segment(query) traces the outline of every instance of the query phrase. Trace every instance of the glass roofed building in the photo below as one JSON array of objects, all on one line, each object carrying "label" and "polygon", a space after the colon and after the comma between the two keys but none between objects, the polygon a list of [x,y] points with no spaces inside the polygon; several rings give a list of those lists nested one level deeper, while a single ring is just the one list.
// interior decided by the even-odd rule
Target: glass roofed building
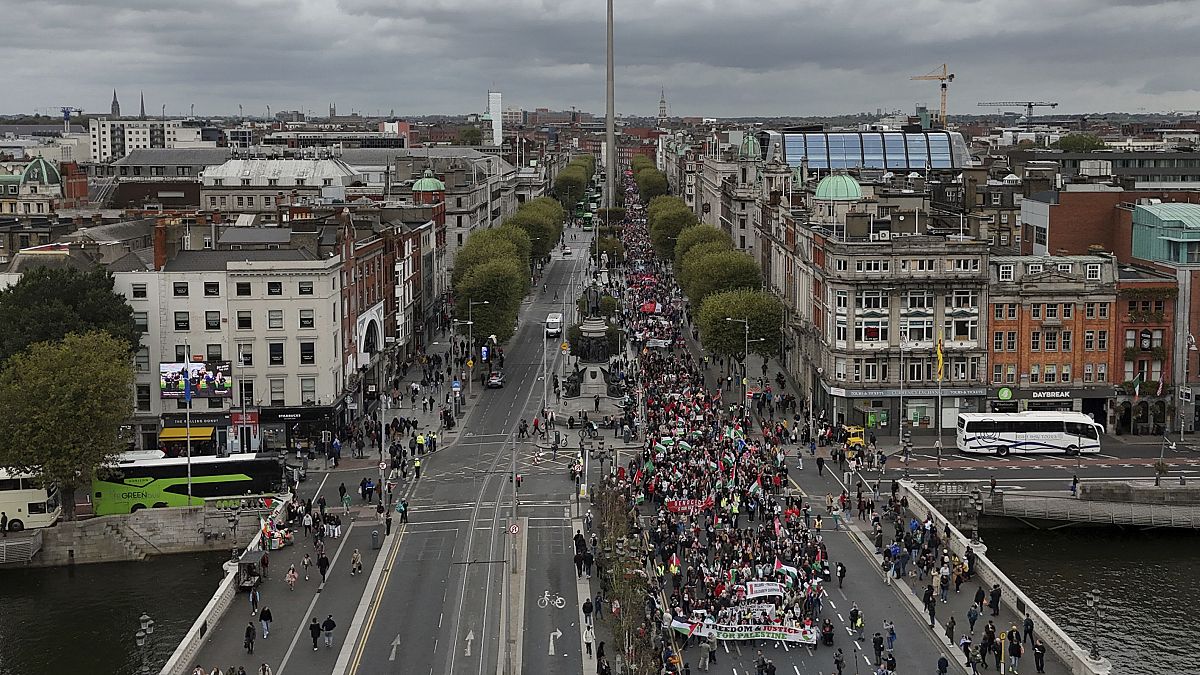
[{"label": "glass roofed building", "polygon": [[781,146],[784,159],[792,167],[799,167],[806,157],[809,170],[817,172],[841,169],[862,169],[888,171],[952,170],[967,167],[972,164],[966,141],[960,133],[942,130],[914,131],[762,131],[758,137],[763,156],[771,156],[777,146]]}]

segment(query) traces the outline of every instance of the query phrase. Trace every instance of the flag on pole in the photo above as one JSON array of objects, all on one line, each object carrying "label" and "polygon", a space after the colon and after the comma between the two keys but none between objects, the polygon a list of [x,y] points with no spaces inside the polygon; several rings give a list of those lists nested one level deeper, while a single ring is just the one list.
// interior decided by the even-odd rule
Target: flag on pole
[{"label": "flag on pole", "polygon": [[192,399],[192,393],[190,381],[190,375],[187,363],[183,363],[183,370],[181,374],[184,382],[184,400],[189,403]]},{"label": "flag on pole", "polygon": [[1160,379],[1158,383],[1157,391],[1155,396],[1162,396],[1164,389],[1164,380]]},{"label": "flag on pole", "polygon": [[761,473],[756,480],[751,486],[749,490],[751,494],[758,495],[762,495]]},{"label": "flag on pole", "polygon": [[939,337],[936,347],[937,367],[937,379],[940,383],[944,378],[944,356],[942,339]]},{"label": "flag on pole", "polygon": [[774,567],[774,571],[778,573],[781,572],[787,574],[789,580],[788,585],[792,585],[798,580],[798,569],[794,567],[782,564],[780,560],[776,558]]},{"label": "flag on pole", "polygon": [[1133,381],[1134,385],[1134,402],[1138,401],[1140,397],[1140,389],[1142,384],[1144,380],[1144,373],[1138,372]]},{"label": "flag on pole", "polygon": [[672,574],[678,574],[680,570],[680,560],[677,553],[673,553],[669,562],[669,568]]}]

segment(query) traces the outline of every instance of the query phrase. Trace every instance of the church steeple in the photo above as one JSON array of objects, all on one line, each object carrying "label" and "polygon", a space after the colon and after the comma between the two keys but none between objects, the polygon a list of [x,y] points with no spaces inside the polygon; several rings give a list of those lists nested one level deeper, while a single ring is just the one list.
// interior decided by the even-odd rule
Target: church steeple
[{"label": "church steeple", "polygon": [[116,118],[120,118],[120,108],[117,96],[116,90],[114,88],[110,111],[112,117]]},{"label": "church steeple", "polygon": [[661,91],[658,113],[658,122],[660,127],[665,127],[667,120],[667,103],[665,97],[665,86]]},{"label": "church steeple", "polygon": [[141,97],[140,104],[140,108],[139,119],[146,120],[146,115],[144,97],[144,92],[140,92]]}]

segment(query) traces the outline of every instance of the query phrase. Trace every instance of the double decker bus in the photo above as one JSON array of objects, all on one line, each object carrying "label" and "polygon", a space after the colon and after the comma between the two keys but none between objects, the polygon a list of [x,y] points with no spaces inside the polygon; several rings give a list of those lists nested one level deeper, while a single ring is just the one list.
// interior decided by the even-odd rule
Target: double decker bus
[{"label": "double decker bus", "polygon": [[42,487],[31,474],[12,473],[0,467],[0,509],[8,518],[8,530],[15,532],[30,528],[39,528],[48,527],[56,523],[61,515],[61,500],[56,486]]},{"label": "double decker bus", "polygon": [[[92,482],[93,512],[97,515],[132,513],[144,508],[163,508],[189,505],[188,490],[188,462],[186,458],[164,458],[152,459],[122,458],[114,465],[101,470]],[[284,468],[276,454],[237,454],[230,457],[204,456],[191,458],[192,505],[200,505],[206,498],[235,497],[278,494],[286,488]]]},{"label": "double decker bus", "polygon": [[1067,411],[1028,411],[1015,413],[962,413],[958,416],[956,445],[960,452],[972,454],[984,453],[1005,456],[1011,453],[1061,453],[1074,456],[1083,453],[1098,453],[1104,428],[1085,413]]}]

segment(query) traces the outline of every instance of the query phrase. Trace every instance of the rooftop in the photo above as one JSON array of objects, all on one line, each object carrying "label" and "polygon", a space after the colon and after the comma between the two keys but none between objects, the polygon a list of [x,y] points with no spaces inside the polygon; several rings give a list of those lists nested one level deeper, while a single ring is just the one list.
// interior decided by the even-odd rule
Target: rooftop
[{"label": "rooftop", "polygon": [[224,271],[230,262],[288,261],[303,261],[316,260],[315,256],[304,250],[292,249],[274,249],[272,250],[244,250],[230,251],[214,250],[180,251],[175,258],[167,263],[164,272]]},{"label": "rooftop", "polygon": [[231,150],[227,148],[151,148],[149,149],[135,149],[126,156],[112,163],[117,166],[149,166],[153,165],[172,166],[188,165],[193,166],[221,165],[231,157]]},{"label": "rooftop", "polygon": [[279,227],[229,227],[224,230],[218,240],[218,245],[249,244],[286,244],[290,242],[292,232],[291,228]]},{"label": "rooftop", "polygon": [[1200,204],[1180,203],[1163,203],[1159,204],[1138,205],[1135,210],[1142,210],[1160,221],[1162,226],[1177,227],[1182,227],[1190,229],[1200,229]]}]

